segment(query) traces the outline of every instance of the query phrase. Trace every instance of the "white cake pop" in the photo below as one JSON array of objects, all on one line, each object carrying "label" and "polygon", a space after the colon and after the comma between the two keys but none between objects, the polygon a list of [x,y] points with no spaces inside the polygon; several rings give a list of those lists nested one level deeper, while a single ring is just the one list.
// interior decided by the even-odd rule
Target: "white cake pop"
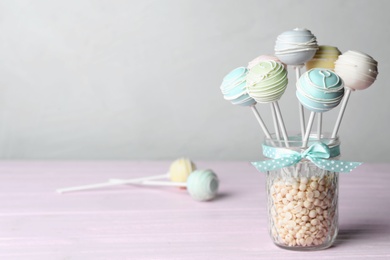
[{"label": "white cake pop", "polygon": [[343,79],[345,86],[346,91],[342,102],[340,111],[332,134],[332,138],[336,138],[345,110],[347,104],[350,96],[351,92],[355,90],[363,90],[371,86],[376,79],[378,74],[378,62],[371,57],[367,54],[357,51],[348,51],[343,54],[339,56],[335,63],[335,72]]}]

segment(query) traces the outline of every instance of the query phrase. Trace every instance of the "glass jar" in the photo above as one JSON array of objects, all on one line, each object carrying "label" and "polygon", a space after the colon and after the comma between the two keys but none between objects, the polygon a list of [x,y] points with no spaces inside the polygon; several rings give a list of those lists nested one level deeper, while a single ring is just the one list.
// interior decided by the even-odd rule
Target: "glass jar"
[{"label": "glass jar", "polygon": [[[338,172],[332,172],[317,167],[314,163],[307,159],[303,159],[297,164],[279,169],[267,171],[267,180],[266,184],[269,225],[270,236],[275,244],[280,247],[286,249],[302,251],[325,249],[331,246],[337,236],[338,230]],[[299,137],[290,137],[288,143],[290,147],[286,148],[284,142],[279,142],[276,140],[267,140],[263,143],[268,146],[277,147],[302,152],[302,143]],[[339,149],[339,140],[322,138],[321,142],[326,144],[331,149]],[[308,147],[313,142],[318,141],[318,138],[311,138]],[[338,157],[333,157],[332,161]]]}]

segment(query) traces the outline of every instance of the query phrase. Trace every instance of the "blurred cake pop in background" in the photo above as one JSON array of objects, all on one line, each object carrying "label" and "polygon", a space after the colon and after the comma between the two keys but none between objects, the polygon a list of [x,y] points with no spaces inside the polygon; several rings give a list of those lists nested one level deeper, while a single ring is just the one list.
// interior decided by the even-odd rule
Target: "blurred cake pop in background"
[{"label": "blurred cake pop in background", "polygon": [[306,62],[306,69],[309,70],[315,68],[322,68],[327,69],[334,70],[335,64],[335,62],[338,58],[341,53],[337,47],[331,46],[321,45],[314,55],[313,59],[310,60]]},{"label": "blurred cake pop in background", "polygon": [[171,181],[176,182],[186,182],[188,177],[196,168],[195,164],[189,159],[187,158],[180,158],[176,160],[170,165],[169,173],[169,177]]},{"label": "blurred cake pop in background", "polygon": [[207,201],[212,199],[216,197],[218,191],[219,185],[219,180],[216,174],[211,170],[195,170],[189,177],[186,184],[188,193],[190,194],[193,199],[200,201]]}]

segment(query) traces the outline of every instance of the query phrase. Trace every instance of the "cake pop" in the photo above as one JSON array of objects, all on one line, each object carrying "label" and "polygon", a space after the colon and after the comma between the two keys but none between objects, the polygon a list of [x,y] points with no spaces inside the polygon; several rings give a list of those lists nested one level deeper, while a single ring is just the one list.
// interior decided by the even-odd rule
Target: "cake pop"
[{"label": "cake pop", "polygon": [[246,78],[248,73],[248,69],[244,67],[240,67],[233,70],[225,76],[222,83],[220,87],[222,93],[225,99],[229,101],[234,105],[249,106],[254,114],[264,133],[268,139],[272,139],[270,134],[267,128],[258,111],[255,106],[257,102],[253,98],[248,95],[246,87],[247,81],[246,83]]},{"label": "cake pop", "polygon": [[278,36],[276,41],[275,48],[275,54],[278,59],[282,62],[288,65],[294,65],[292,66],[302,65],[306,62],[312,59],[316,52],[318,48],[316,37],[310,32],[312,31],[302,28],[297,28],[290,31],[284,32]]},{"label": "cake pop", "polygon": [[341,53],[339,49],[338,48],[333,46],[321,45],[316,52],[313,58],[305,63],[307,71],[314,68],[322,68],[327,69],[334,70],[335,64],[335,62],[338,58]]},{"label": "cake pop", "polygon": [[[274,56],[266,55],[261,55],[249,62],[247,67],[249,70],[253,68],[256,65],[263,61],[267,61],[271,60],[275,61],[280,62],[280,60]],[[276,112],[273,105],[271,105],[271,113],[272,115],[275,132],[276,137],[279,142],[280,140],[280,128],[279,128],[276,116]],[[288,67],[284,64],[283,64],[285,68]]]},{"label": "cake pop", "polygon": [[[196,169],[195,165],[190,159],[186,158],[179,158],[171,163],[169,171],[167,174],[161,175],[151,176],[133,179],[127,179],[126,181],[129,183],[139,183],[144,181],[168,178],[173,182],[185,182],[190,174]],[[102,183],[98,183],[85,185],[66,188],[62,188],[57,190],[58,193],[63,193],[77,191],[87,190],[100,188],[119,185],[111,182],[104,182]]]},{"label": "cake pop", "polygon": [[332,138],[336,138],[347,103],[349,98],[352,91],[357,90],[363,90],[371,86],[376,79],[378,74],[378,65],[377,61],[367,54],[357,51],[348,51],[339,56],[339,57],[335,63],[335,71],[343,80],[346,87],[345,96],[342,102],[339,114],[332,134]]},{"label": "cake pop", "polygon": [[[325,69],[334,70],[335,65],[335,61],[339,58],[338,57],[341,53],[337,47],[331,46],[321,45],[323,46],[319,46],[319,48],[316,52],[313,58],[305,63],[307,71],[314,68],[320,68]],[[322,131],[322,113],[317,113],[318,119],[318,124],[317,128],[318,134],[318,139],[321,139]]]},{"label": "cake pop", "polygon": [[219,180],[216,174],[211,170],[196,170],[188,177],[187,182],[176,182],[150,181],[146,181],[138,183],[129,182],[125,180],[115,179],[111,179],[110,182],[117,184],[132,184],[150,186],[166,186],[185,187],[192,198],[198,201],[207,201],[212,199],[216,197],[219,186]]},{"label": "cake pop", "polygon": [[285,144],[288,148],[288,140],[287,133],[280,110],[279,106],[277,101],[281,98],[287,86],[288,80],[287,75],[287,71],[282,64],[282,63],[271,60],[263,61],[253,67],[249,72],[247,76],[247,91],[250,96],[259,103],[270,103],[274,107],[279,124],[280,128],[281,128]]},{"label": "cake pop", "polygon": [[[278,36],[276,41],[275,48],[275,55],[280,61],[284,63],[295,67],[296,75],[296,82],[300,77],[300,69],[304,63],[312,59],[316,52],[318,48],[316,37],[310,32],[312,31],[302,28],[297,28],[292,30],[284,32]],[[305,120],[303,106],[299,104],[300,124],[302,138],[305,134]]]},{"label": "cake pop", "polygon": [[307,109],[311,111],[310,117],[303,141],[303,147],[306,147],[314,119],[315,113],[321,113],[326,112],[337,106],[341,101],[344,94],[344,87],[342,79],[337,74],[330,70],[324,69],[316,69],[318,68],[307,71],[298,79],[296,95],[301,104]]}]

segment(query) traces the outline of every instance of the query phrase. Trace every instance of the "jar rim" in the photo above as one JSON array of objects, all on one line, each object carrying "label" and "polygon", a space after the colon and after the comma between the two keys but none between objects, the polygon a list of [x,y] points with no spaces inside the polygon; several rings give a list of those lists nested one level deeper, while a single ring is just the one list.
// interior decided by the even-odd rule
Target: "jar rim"
[{"label": "jar rim", "polygon": [[[340,140],[338,136],[336,138],[332,138],[330,133],[322,133],[320,137],[321,138],[318,138],[318,134],[314,133],[310,134],[308,143],[307,147],[314,143],[320,142],[325,144],[326,145],[330,148],[332,148],[340,145]],[[271,139],[267,138],[264,139],[263,144],[268,146],[282,148],[287,148],[285,140],[282,137],[278,140],[275,133],[271,133]],[[287,142],[290,149],[295,149],[299,148],[299,149],[303,148],[302,146],[303,142],[302,138],[303,139],[301,134],[298,134],[294,135],[290,135],[288,136],[288,140]]]}]

